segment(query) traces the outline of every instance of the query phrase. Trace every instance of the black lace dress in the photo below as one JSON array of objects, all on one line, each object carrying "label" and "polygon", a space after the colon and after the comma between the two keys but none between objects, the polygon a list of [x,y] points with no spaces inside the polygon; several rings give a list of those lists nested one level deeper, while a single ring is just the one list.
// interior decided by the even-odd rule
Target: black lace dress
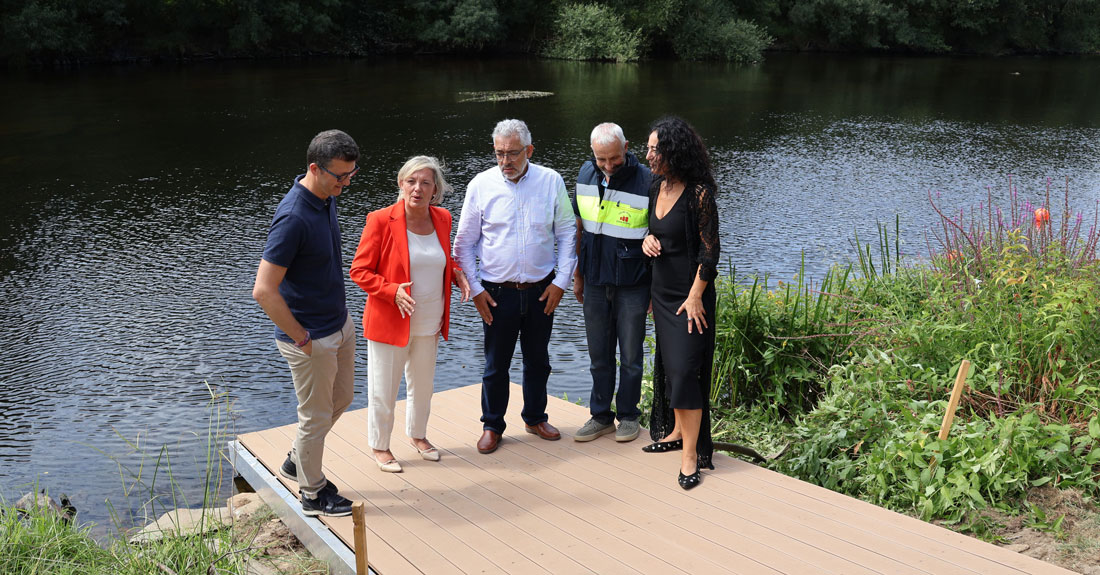
[{"label": "black lace dress", "polygon": [[[715,339],[716,294],[713,282],[717,275],[716,266],[720,251],[715,190],[701,184],[687,184],[671,210],[661,219],[656,218],[656,200],[662,178],[656,178],[650,193],[650,231],[661,243],[661,256],[652,259],[652,299],[656,338],[656,349],[654,363],[654,398],[649,431],[653,440],[659,441],[671,432],[675,424],[673,409],[703,409],[697,450],[700,468],[710,466],[713,449],[710,433],[709,400]],[[687,313],[675,313],[686,299],[697,273],[707,284],[702,300],[708,327],[701,333],[687,334]]]}]

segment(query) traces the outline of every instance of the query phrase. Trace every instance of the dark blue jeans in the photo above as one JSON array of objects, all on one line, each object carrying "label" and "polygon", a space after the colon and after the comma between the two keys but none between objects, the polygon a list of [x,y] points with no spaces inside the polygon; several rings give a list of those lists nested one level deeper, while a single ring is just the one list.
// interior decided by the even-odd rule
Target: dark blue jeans
[{"label": "dark blue jeans", "polygon": [[[626,420],[637,420],[640,414],[638,406],[643,372],[643,343],[646,331],[646,314],[650,296],[650,287],[648,283],[636,286],[599,286],[585,283],[583,307],[593,385],[590,400],[590,411],[594,419],[604,424]],[[615,396],[616,343],[619,351],[619,390]],[[616,412],[611,411],[612,395],[616,397]]]},{"label": "dark blue jeans", "polygon": [[510,387],[509,370],[518,338],[522,355],[522,385],[524,404],[521,416],[526,425],[535,425],[547,421],[547,382],[551,369],[549,361],[548,346],[553,324],[553,315],[544,314],[545,302],[537,301],[550,281],[545,280],[537,286],[522,290],[485,283],[486,289],[497,305],[492,311],[493,321],[492,325],[484,324],[485,367],[482,392],[482,416],[483,428],[503,433],[506,427],[504,418],[508,404]]}]

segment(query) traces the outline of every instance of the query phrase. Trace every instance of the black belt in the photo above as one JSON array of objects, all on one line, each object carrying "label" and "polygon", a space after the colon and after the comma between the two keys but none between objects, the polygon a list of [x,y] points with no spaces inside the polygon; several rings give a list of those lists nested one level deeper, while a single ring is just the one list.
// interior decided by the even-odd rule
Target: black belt
[{"label": "black belt", "polygon": [[554,272],[551,272],[548,276],[536,282],[516,282],[512,281],[508,282],[498,282],[482,281],[482,286],[495,287],[501,287],[519,290],[524,290],[539,287],[551,281],[554,277]]}]

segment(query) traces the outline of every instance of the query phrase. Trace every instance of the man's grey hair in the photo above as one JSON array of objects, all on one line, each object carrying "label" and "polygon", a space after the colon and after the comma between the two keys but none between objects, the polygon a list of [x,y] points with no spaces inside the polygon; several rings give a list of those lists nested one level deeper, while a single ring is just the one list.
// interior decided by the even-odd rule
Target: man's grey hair
[{"label": "man's grey hair", "polygon": [[[399,171],[397,177],[397,182],[399,186],[399,190],[402,183],[409,175],[420,170],[427,168],[432,170],[435,184],[435,189],[429,203],[432,205],[438,205],[442,203],[444,195],[453,191],[453,187],[445,180],[443,171],[444,167],[442,163],[434,157],[420,155],[410,158],[402,167]],[[400,200],[403,196],[403,191],[399,191],[398,198]]]},{"label": "man's grey hair", "polygon": [[514,119],[506,119],[497,123],[493,131],[492,136],[495,143],[496,138],[505,137],[514,137],[518,136],[523,146],[529,146],[532,142],[531,134],[526,124],[522,120]]},{"label": "man's grey hair", "polygon": [[617,142],[621,145],[625,145],[627,141],[621,127],[615,123],[607,122],[598,125],[591,131],[590,141],[591,145],[608,145]]},{"label": "man's grey hair", "polygon": [[360,154],[356,142],[345,132],[338,130],[329,130],[318,133],[312,140],[307,150],[307,166],[315,163],[325,168],[333,160],[339,160],[351,162],[356,162]]}]

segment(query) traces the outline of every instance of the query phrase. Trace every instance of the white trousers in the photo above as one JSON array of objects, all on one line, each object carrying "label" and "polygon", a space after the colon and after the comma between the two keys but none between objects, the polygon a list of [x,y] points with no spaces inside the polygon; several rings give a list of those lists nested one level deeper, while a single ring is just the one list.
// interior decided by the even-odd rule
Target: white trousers
[{"label": "white trousers", "polygon": [[434,386],[434,377],[439,335],[412,336],[406,346],[400,347],[374,341],[368,341],[368,445],[375,450],[388,450],[394,422],[394,410],[402,373],[406,381],[406,434],[411,438],[425,438]]}]

